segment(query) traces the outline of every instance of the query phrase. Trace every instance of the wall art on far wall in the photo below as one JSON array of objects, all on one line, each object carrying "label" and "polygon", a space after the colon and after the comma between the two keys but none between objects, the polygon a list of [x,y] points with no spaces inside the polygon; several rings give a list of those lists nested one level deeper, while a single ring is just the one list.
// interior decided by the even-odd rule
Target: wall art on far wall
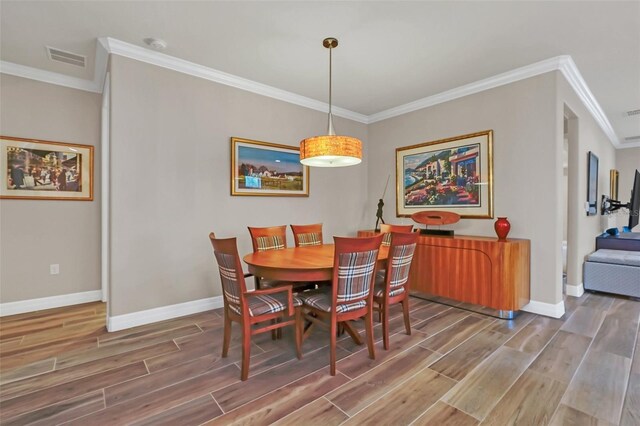
[{"label": "wall art on far wall", "polygon": [[418,211],[438,210],[457,213],[463,218],[493,218],[493,169],[492,152],[493,134],[491,129],[486,131],[449,138],[396,149],[396,211],[398,217],[407,217]]},{"label": "wall art on far wall", "polygon": [[299,147],[283,145],[233,137],[231,141],[231,195],[244,196],[309,196],[309,168],[300,163]]},{"label": "wall art on far wall", "polygon": [[29,199],[89,201],[93,200],[93,146],[4,136],[0,136],[0,169],[2,175],[0,185],[0,198],[7,199]]}]

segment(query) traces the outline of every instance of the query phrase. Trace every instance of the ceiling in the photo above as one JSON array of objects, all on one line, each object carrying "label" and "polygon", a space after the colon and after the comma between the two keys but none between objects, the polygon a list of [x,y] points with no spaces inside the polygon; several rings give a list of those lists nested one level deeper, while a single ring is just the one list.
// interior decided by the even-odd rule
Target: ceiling
[{"label": "ceiling", "polygon": [[[159,37],[169,44],[163,53],[321,101],[327,101],[328,53],[322,46],[322,39],[331,35],[341,41],[333,56],[334,105],[362,114],[369,115],[555,56],[570,55],[613,126],[621,144],[637,144],[638,140],[624,141],[627,137],[640,136],[640,114],[627,117],[627,111],[640,109],[640,2],[577,2],[484,2],[288,2],[82,1],[0,1],[0,60],[89,80],[93,79],[97,37],[109,37],[142,46],[145,37]],[[45,50],[47,45],[87,56],[87,69],[50,61]]]}]

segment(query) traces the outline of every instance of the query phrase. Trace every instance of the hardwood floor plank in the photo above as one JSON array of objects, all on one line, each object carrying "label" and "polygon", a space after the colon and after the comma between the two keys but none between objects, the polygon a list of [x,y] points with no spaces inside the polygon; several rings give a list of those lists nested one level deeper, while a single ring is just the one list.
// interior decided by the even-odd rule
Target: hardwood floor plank
[{"label": "hardwood floor plank", "polygon": [[4,400],[15,397],[46,388],[112,369],[141,361],[154,354],[172,352],[177,351],[177,346],[171,341],[162,343],[95,361],[51,372],[0,387],[0,400]]},{"label": "hardwood floor plank", "polygon": [[432,365],[429,367],[455,380],[461,380],[472,370],[486,358],[509,339],[509,335],[494,331],[490,331],[488,328],[481,331],[457,347]]},{"label": "hardwood floor plank", "polygon": [[640,318],[640,303],[626,300],[616,300],[608,312],[604,320],[593,341],[591,350],[604,351],[629,358],[633,357],[634,348],[638,331],[638,326]]},{"label": "hardwood floor plank", "polygon": [[67,327],[61,327],[50,330],[46,330],[26,335],[20,347],[27,347],[45,344],[49,344],[70,339],[97,337],[106,333],[105,319],[101,318],[86,323]]},{"label": "hardwood floor plank", "polygon": [[338,426],[349,417],[325,398],[320,398],[304,406],[283,418],[273,423],[272,426],[294,426],[307,425]]},{"label": "hardwood floor plank", "polygon": [[6,426],[29,425],[33,426],[38,425],[44,426],[63,423],[100,410],[104,408],[104,401],[102,391],[97,391],[47,406],[38,410],[32,411],[4,422],[2,424]]},{"label": "hardwood floor plank", "polygon": [[19,367],[10,369],[4,369],[0,375],[0,384],[5,384],[30,377],[45,373],[53,370],[56,362],[55,358],[50,358]]},{"label": "hardwood floor plank", "polygon": [[620,418],[631,365],[631,359],[604,352],[592,351],[590,350],[579,367],[563,398],[562,403],[592,416],[612,423],[617,424]]},{"label": "hardwood floor plank", "polygon": [[431,363],[430,357],[433,352],[418,345],[410,349],[351,381],[335,391],[328,394],[326,398],[350,416],[356,413],[401,383],[407,380]]},{"label": "hardwood floor plank", "polygon": [[226,372],[230,369],[220,370],[234,364],[220,360],[227,360],[217,355],[211,354],[175,367],[151,373],[122,383],[118,383],[108,387],[104,390],[106,405],[110,407],[115,405],[141,396],[149,393],[204,374],[219,370]]},{"label": "hardwood floor plank", "polygon": [[91,337],[89,338],[72,338],[54,343],[46,343],[28,347],[20,346],[9,349],[4,353],[0,354],[4,367],[8,368],[12,368],[48,358],[58,356],[70,351],[90,349],[97,347],[97,337]]},{"label": "hardwood floor plank", "polygon": [[117,405],[109,406],[105,409],[69,423],[79,425],[96,424],[94,425],[128,424],[150,417],[179,406],[185,403],[206,395],[215,390],[240,380],[240,372],[233,364],[220,369],[211,371],[158,390],[148,389],[152,391],[132,399],[128,399]]},{"label": "hardwood floor plank", "polygon": [[418,426],[475,426],[479,424],[479,421],[473,417],[441,401],[438,401],[411,425]]},{"label": "hardwood floor plank", "polygon": [[441,354],[445,354],[459,345],[493,322],[493,320],[485,319],[479,319],[473,316],[468,316],[455,324],[435,335],[430,337],[420,344],[421,346]]},{"label": "hardwood floor plank", "polygon": [[534,361],[529,368],[548,377],[568,384],[572,379],[590,344],[592,339],[585,336],[567,332],[560,330],[554,337],[547,346]]},{"label": "hardwood floor plank", "polygon": [[151,334],[166,332],[170,330],[196,325],[200,321],[204,322],[207,318],[220,326],[224,325],[222,319],[213,313],[213,311],[207,311],[202,313],[173,319],[113,332],[100,336],[99,339],[100,346],[106,346],[117,342],[135,340],[141,337],[145,337]]},{"label": "hardwood floor plank", "polygon": [[640,425],[640,373],[633,372],[629,378],[629,382],[626,393],[620,425],[625,426]]},{"label": "hardwood floor plank", "polygon": [[338,372],[335,376],[331,376],[327,367],[278,389],[229,412],[207,423],[207,425],[227,425],[231,424],[254,425],[267,425],[281,419],[299,408],[319,398],[328,392],[348,382],[348,378]]},{"label": "hardwood floor plank", "polygon": [[449,306],[437,303],[431,303],[425,304],[410,312],[411,317],[419,320],[423,320],[431,318],[437,315],[453,309]]},{"label": "hardwood floor plank", "polygon": [[538,354],[544,348],[555,335],[563,324],[563,321],[546,317],[537,317],[528,324],[504,345],[523,352]]},{"label": "hardwood floor plank", "polygon": [[223,414],[221,410],[211,395],[207,395],[200,397],[168,410],[163,411],[155,415],[133,423],[136,426],[172,426],[180,424],[185,425],[199,425],[211,419],[219,416]]},{"label": "hardwood floor plank", "polygon": [[493,331],[502,333],[511,336],[516,334],[530,323],[534,319],[538,316],[527,312],[520,312],[515,319],[511,320],[505,320],[501,319],[497,321],[486,329],[489,331]]},{"label": "hardwood floor plank", "polygon": [[426,408],[432,405],[454,386],[457,382],[427,368],[420,371],[410,379],[388,393],[346,421],[344,425],[371,424],[408,424],[423,414]]},{"label": "hardwood floor plank", "polygon": [[429,336],[432,336],[451,326],[457,322],[469,316],[469,312],[452,308],[435,316],[412,327],[413,330],[416,330]]},{"label": "hardwood floor plank", "polygon": [[586,297],[581,304],[583,307],[605,311],[609,309],[615,299],[611,296],[602,294],[588,292]]},{"label": "hardwood floor plank", "polygon": [[[320,349],[312,353],[304,355],[304,360],[294,360],[256,375],[251,374],[251,369],[249,372],[249,380],[245,382],[239,382],[225,388],[212,393],[214,397],[224,411],[228,412],[289,383],[325,367],[329,365],[329,350]],[[340,359],[349,353],[339,348],[336,351],[337,358]]]},{"label": "hardwood floor plank", "polygon": [[[366,348],[363,348],[359,351],[337,362],[337,370],[351,378],[355,378],[365,373],[402,353],[426,339],[424,335],[416,333],[409,335],[403,333],[399,333],[390,340],[389,350],[384,350],[381,342],[377,342],[375,346],[376,352],[376,360],[370,359]],[[441,356],[437,354],[430,354],[430,361],[434,362]]]},{"label": "hardwood floor plank", "polygon": [[77,305],[40,311],[26,313],[10,316],[0,317],[0,329],[11,328],[36,323],[43,321],[51,321],[62,320],[75,317],[79,315],[96,316],[96,306],[107,304],[100,302],[93,302],[88,304]]},{"label": "hardwood floor plank", "polygon": [[19,336],[0,341],[0,354],[1,354],[10,349],[12,349],[18,347],[23,339],[24,336]]},{"label": "hardwood floor plank", "polygon": [[545,425],[549,423],[568,385],[552,379],[530,370],[526,370],[491,411],[482,423],[487,426],[520,425]]},{"label": "hardwood floor plank", "polygon": [[[24,336],[31,333],[49,330],[56,328],[61,328],[63,325],[63,320],[53,321],[45,319],[29,324],[22,325],[21,322],[15,322],[10,324],[17,324],[12,327],[6,327],[0,330],[0,341],[4,342],[4,341]],[[93,315],[89,318],[93,321],[96,318]]]},{"label": "hardwood floor plank", "polygon": [[121,354],[161,343],[170,342],[175,338],[187,335],[201,333],[199,328],[193,325],[183,327],[169,330],[165,332],[156,333],[145,336],[140,336],[135,338],[115,341],[110,344],[87,350],[70,352],[60,356],[58,359],[57,368],[62,369],[89,362]]},{"label": "hardwood floor plank", "polygon": [[535,356],[505,347],[500,347],[480,365],[471,372],[442,398],[443,401],[482,421],[505,394],[511,386],[526,369]]},{"label": "hardwood floor plank", "polygon": [[561,404],[549,424],[551,426],[612,426],[617,425],[606,421],[598,419],[580,411],[562,404]]},{"label": "hardwood floor plank", "polygon": [[607,313],[606,311],[583,306],[579,306],[561,328],[561,330],[578,334],[593,338],[596,334],[602,323]]},{"label": "hardwood floor plank", "polygon": [[147,370],[142,361],[134,364],[130,364],[126,366],[89,376],[79,379],[3,401],[0,416],[0,421],[13,417],[82,395],[102,388],[147,374]]}]

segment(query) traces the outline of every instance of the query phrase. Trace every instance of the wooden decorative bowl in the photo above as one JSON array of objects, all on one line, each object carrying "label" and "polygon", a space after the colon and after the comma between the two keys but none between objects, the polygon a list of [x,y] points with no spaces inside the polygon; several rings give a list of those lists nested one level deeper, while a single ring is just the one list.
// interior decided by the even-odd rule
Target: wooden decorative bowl
[{"label": "wooden decorative bowl", "polygon": [[460,215],[451,212],[441,211],[420,211],[422,212],[417,212],[411,215],[411,218],[416,222],[421,224],[430,225],[444,225],[457,223],[460,219]]}]

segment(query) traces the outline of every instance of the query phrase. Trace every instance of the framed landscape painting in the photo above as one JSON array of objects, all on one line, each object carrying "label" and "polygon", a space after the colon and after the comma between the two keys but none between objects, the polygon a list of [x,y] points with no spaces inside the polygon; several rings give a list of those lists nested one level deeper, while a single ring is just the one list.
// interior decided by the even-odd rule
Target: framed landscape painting
[{"label": "framed landscape painting", "polygon": [[492,130],[480,132],[396,149],[396,168],[397,196],[396,207],[398,217],[407,217],[416,212],[432,210],[447,211],[459,214],[463,218],[493,218],[493,199]]},{"label": "framed landscape painting", "polygon": [[29,199],[89,201],[93,200],[93,146],[4,136],[0,136],[0,168],[2,176],[0,184],[0,198],[7,199]]},{"label": "framed landscape painting", "polygon": [[231,195],[246,196],[309,196],[309,171],[307,166],[303,166],[300,162],[299,147],[276,144],[233,137],[231,141]]}]

